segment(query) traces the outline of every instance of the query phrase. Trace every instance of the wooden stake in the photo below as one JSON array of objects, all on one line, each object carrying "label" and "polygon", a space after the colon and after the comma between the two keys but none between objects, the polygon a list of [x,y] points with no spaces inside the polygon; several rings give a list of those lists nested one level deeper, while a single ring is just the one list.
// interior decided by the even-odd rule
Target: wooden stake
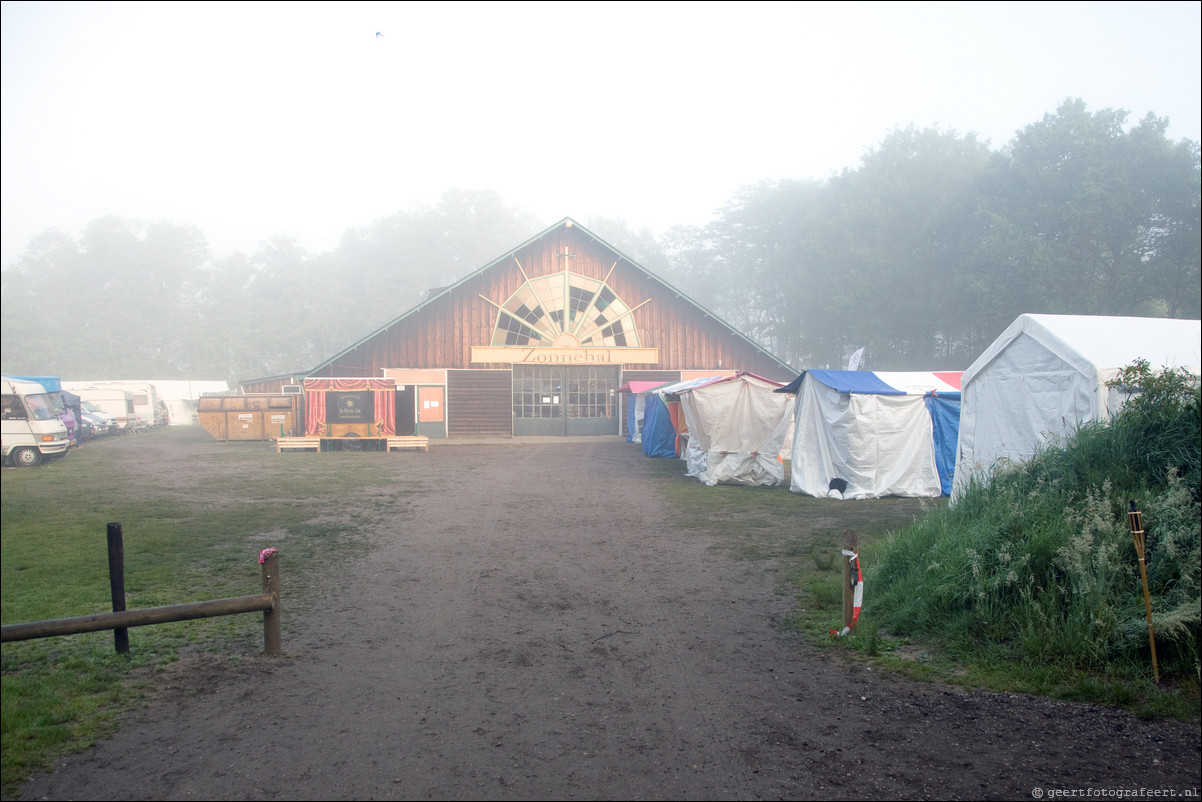
[{"label": "wooden stake", "polygon": [[282,654],[282,643],[280,603],[279,553],[273,549],[264,558],[262,565],[262,586],[265,595],[269,596],[273,603],[271,607],[263,610],[264,636],[264,652],[270,656],[278,656]]}]

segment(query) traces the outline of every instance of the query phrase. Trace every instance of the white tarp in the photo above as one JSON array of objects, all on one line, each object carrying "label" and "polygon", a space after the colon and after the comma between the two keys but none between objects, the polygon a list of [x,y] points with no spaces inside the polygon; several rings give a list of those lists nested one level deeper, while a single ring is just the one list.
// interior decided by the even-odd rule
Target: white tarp
[{"label": "white tarp", "polygon": [[[914,497],[938,497],[944,494],[937,457],[937,442],[926,395],[941,394],[958,399],[960,373],[832,371],[813,371],[799,377],[795,406],[790,491],[816,497],[859,499],[893,496]],[[951,444],[946,461],[950,462]]]},{"label": "white tarp", "polygon": [[747,373],[741,373],[680,391],[678,395],[689,433],[685,454],[687,475],[693,476],[709,486],[720,484],[764,485],[771,486],[782,484],[784,479],[783,464],[778,459],[791,418],[791,396],[774,392],[782,384]]},{"label": "white tarp", "polygon": [[1198,320],[1122,317],[1024,314],[1018,317],[963,374],[960,432],[951,500],[955,503],[972,479],[985,479],[997,468],[1026,461],[1044,444],[1061,441],[1086,422],[1108,420],[1121,406],[1127,394],[1105,384],[1138,359],[1146,360],[1152,369],[1183,368],[1199,374],[1202,326]]}]

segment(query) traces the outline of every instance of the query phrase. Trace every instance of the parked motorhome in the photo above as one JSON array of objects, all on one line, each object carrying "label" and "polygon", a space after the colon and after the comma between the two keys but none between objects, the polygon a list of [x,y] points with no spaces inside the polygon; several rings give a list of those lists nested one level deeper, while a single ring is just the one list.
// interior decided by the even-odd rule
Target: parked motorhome
[{"label": "parked motorhome", "polygon": [[107,381],[103,382],[94,382],[91,386],[98,388],[109,388],[122,389],[131,393],[134,411],[137,417],[144,421],[146,427],[154,427],[167,425],[165,405],[161,405],[155,385],[149,382],[139,381]]},{"label": "parked motorhome", "polygon": [[35,383],[41,386],[50,399],[56,414],[67,428],[69,444],[73,447],[79,444],[81,437],[82,410],[79,405],[79,397],[63,388],[58,376],[33,376],[19,375],[8,378]]},{"label": "parked motorhome", "polygon": [[117,429],[124,434],[146,429],[149,424],[135,412],[134,394],[128,390],[117,387],[74,387],[73,392],[115,418]]},{"label": "parked motorhome", "polygon": [[4,465],[35,466],[47,459],[64,455],[69,447],[67,428],[56,413],[54,401],[41,384],[5,377],[2,381],[2,425],[0,429]]}]

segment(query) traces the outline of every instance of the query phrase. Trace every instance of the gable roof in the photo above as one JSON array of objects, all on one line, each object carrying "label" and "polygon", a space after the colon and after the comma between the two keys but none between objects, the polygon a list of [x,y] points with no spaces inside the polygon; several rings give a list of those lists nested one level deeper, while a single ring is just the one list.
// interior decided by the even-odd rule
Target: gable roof
[{"label": "gable roof", "polygon": [[1013,342],[1022,337],[1030,338],[1083,375],[1095,375],[1099,372],[1124,368],[1139,359],[1145,359],[1153,369],[1180,367],[1198,373],[1202,321],[1194,320],[1138,317],[1022,314],[966,370],[963,378],[966,385]]},{"label": "gable roof", "polygon": [[784,383],[745,371],[741,371],[729,376],[719,376],[701,380],[697,383],[690,386],[674,389],[674,394],[681,395],[704,389],[736,382],[759,387],[770,386],[774,388],[784,388]]},{"label": "gable roof", "polygon": [[514,258],[520,252],[562,228],[574,228],[612,253],[617,259],[626,263],[650,281],[661,286],[674,297],[692,307],[703,317],[714,321],[731,334],[778,365],[787,373],[797,372],[761,345],[737,330],[685,294],[620,251],[615,247],[570,218],[566,217],[558,222],[501,255],[482,267],[466,275],[448,286],[430,290],[424,300],[392,320],[311,369],[306,375],[311,375],[336,363],[344,357],[406,319],[419,313],[446,295],[497,266]]}]

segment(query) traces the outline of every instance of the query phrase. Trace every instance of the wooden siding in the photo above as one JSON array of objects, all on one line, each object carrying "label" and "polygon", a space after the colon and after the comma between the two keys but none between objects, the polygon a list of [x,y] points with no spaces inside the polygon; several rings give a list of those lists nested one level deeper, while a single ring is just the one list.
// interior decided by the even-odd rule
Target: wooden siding
[{"label": "wooden siding", "polygon": [[447,436],[452,438],[477,436],[488,437],[512,437],[512,370],[447,370]]},{"label": "wooden siding", "polygon": [[547,231],[543,236],[447,290],[315,372],[314,376],[379,376],[384,368],[421,369],[425,368],[498,369],[509,365],[470,363],[470,348],[490,344],[498,309],[480,296],[502,305],[527,279],[563,271],[565,261],[572,272],[605,281],[632,308],[651,300],[632,313],[641,347],[659,349],[659,370],[743,370],[783,381],[791,381],[797,373],[783,367],[777,359],[732,332],[727,326],[649,275],[644,269],[621,259],[609,246],[592,238],[578,227],[562,225]]},{"label": "wooden siding", "polygon": [[665,383],[674,383],[681,380],[681,376],[680,371],[658,370],[633,370],[627,369],[622,371],[621,378],[621,384],[634,381],[653,381]]}]

